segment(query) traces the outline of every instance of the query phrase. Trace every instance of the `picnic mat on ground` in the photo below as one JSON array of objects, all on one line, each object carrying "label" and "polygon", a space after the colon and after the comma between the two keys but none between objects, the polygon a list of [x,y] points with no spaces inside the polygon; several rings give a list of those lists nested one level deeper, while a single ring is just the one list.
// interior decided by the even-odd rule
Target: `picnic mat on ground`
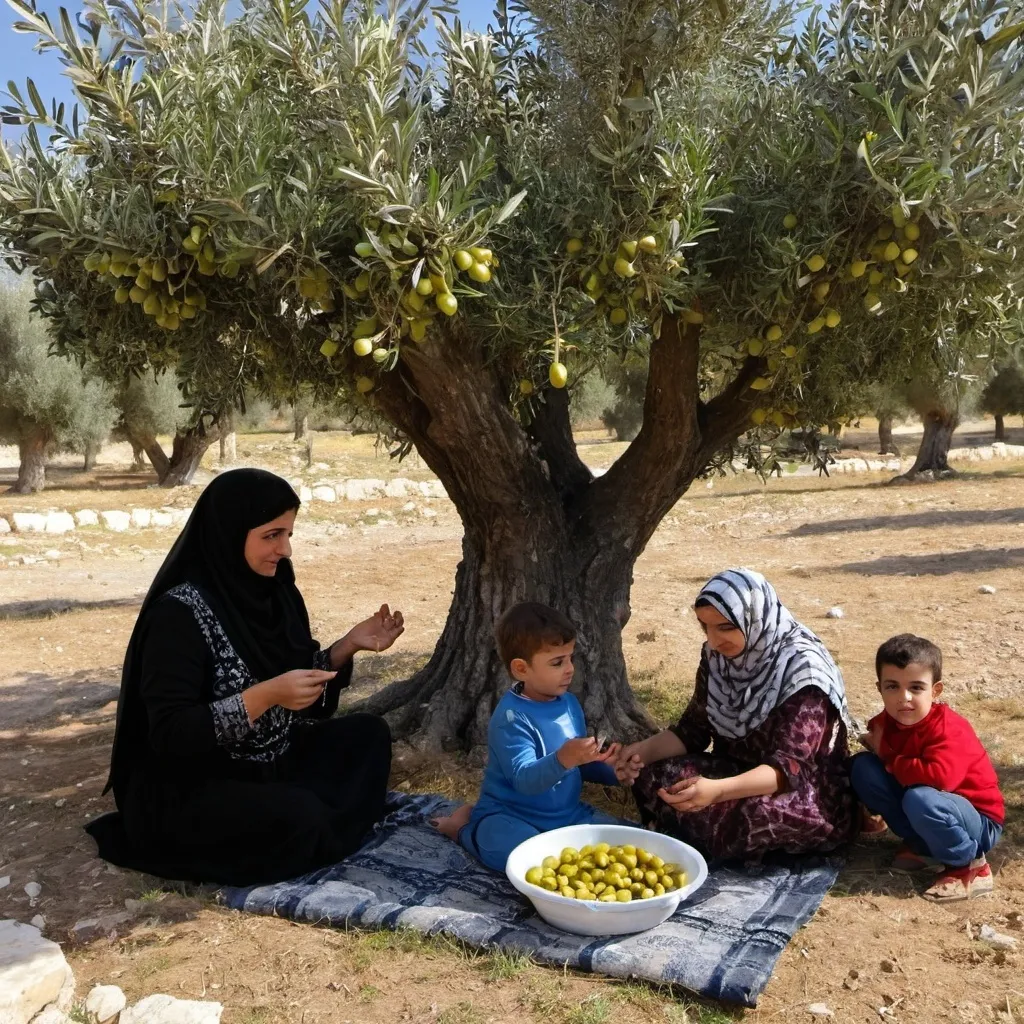
[{"label": "picnic mat on ground", "polygon": [[233,909],[340,927],[412,929],[427,935],[445,934],[475,947],[527,952],[540,962],[613,976],[676,984],[707,997],[753,1006],[770,977],[781,952],[796,932],[814,913],[839,872],[838,858],[790,858],[783,862],[752,867],[719,867],[711,872],[705,885],[680,906],[672,918],[653,930],[638,935],[597,938],[566,933],[547,925],[504,877],[487,870],[430,826],[429,818],[449,812],[456,805],[441,796],[392,793],[389,798],[389,813],[363,848],[343,862],[282,884],[221,890],[221,899]]}]

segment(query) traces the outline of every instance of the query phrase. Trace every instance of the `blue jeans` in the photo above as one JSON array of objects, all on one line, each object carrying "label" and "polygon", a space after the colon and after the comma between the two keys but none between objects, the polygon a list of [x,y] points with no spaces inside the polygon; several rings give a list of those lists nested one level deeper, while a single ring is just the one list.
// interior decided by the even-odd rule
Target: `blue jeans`
[{"label": "blue jeans", "polygon": [[874,813],[882,815],[890,828],[915,853],[933,858],[950,867],[964,867],[993,848],[1002,833],[1002,827],[978,812],[970,802],[961,796],[925,786],[904,787],[886,770],[882,761],[875,754],[863,753],[853,758],[850,769],[853,787],[861,801]]},{"label": "blue jeans", "polygon": [[[503,872],[510,853],[520,844],[544,831],[533,824],[514,815],[497,812],[473,819],[459,831],[458,840],[461,846],[492,870]],[[629,825],[637,827],[634,822],[621,819],[581,802],[571,817],[556,827],[584,824]]]}]

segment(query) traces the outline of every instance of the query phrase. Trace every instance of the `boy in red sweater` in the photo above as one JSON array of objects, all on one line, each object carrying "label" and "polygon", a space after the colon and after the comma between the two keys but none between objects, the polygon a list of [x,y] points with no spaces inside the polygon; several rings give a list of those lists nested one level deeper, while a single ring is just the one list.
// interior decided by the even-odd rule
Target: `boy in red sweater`
[{"label": "boy in red sweater", "polygon": [[869,722],[869,731],[860,739],[873,752],[859,755],[851,761],[852,785],[863,803],[872,811],[883,816],[892,831],[903,840],[893,865],[906,870],[939,869],[942,875],[923,895],[936,902],[952,902],[992,891],[993,878],[986,856],[1000,837],[1005,819],[1005,806],[991,761],[969,722],[942,703],[934,703],[942,691],[942,655],[936,644],[911,634],[902,634],[883,642],[876,655],[876,675],[885,710]]}]

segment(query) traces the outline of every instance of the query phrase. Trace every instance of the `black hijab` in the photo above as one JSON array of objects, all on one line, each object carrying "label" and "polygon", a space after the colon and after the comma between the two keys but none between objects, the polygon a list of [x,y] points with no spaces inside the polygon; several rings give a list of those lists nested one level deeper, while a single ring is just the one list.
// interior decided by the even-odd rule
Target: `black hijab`
[{"label": "black hijab", "polygon": [[249,531],[301,506],[299,498],[288,482],[268,471],[246,468],[223,473],[208,485],[197,502],[186,525],[158,571],[142,605],[125,655],[107,790],[113,786],[118,803],[147,724],[140,698],[142,637],[148,610],[171,589],[188,581],[202,593],[238,654],[257,680],[264,680],[289,670],[310,665],[318,646],[311,636],[308,615],[289,559],[280,560],[274,578],[255,573],[245,560],[244,547]]}]

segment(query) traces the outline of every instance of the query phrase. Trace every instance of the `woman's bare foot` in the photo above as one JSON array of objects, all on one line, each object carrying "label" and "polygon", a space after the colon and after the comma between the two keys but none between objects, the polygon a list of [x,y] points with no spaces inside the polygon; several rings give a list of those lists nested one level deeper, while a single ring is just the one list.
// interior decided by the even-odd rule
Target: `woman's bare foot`
[{"label": "woman's bare foot", "polygon": [[452,841],[457,841],[458,833],[469,821],[473,806],[469,804],[463,804],[450,815],[433,819],[432,823],[436,829]]}]

